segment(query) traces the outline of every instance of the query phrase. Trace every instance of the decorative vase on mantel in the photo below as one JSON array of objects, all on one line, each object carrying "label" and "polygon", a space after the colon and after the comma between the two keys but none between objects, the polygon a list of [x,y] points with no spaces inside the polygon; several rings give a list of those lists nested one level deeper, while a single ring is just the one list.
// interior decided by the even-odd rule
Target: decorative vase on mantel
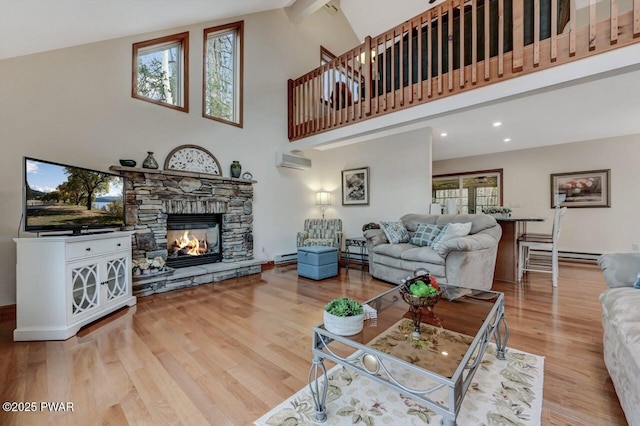
[{"label": "decorative vase on mantel", "polygon": [[230,168],[230,174],[232,178],[239,178],[241,174],[242,168],[241,164],[237,161],[233,160],[231,165]]},{"label": "decorative vase on mantel", "polygon": [[143,168],[154,169],[158,169],[159,166],[157,162],[153,156],[153,152],[149,151],[147,156],[142,164]]}]

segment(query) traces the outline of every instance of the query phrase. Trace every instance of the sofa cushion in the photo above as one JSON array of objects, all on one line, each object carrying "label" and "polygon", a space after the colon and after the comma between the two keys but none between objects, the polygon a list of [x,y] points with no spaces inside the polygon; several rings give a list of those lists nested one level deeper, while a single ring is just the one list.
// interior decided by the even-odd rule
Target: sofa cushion
[{"label": "sofa cushion", "polygon": [[420,224],[430,224],[435,225],[438,217],[438,215],[418,214],[405,214],[400,219],[405,227],[409,232],[415,232]]},{"label": "sofa cushion", "polygon": [[445,256],[449,250],[444,243],[455,238],[462,237],[468,235],[472,227],[472,222],[462,223],[452,223],[447,224],[443,230],[436,238],[433,242],[432,248],[442,256]]},{"label": "sofa cushion", "polygon": [[406,243],[410,241],[410,236],[407,230],[401,222],[393,222],[381,221],[380,224],[386,236],[388,241],[393,244]]},{"label": "sofa cushion", "polygon": [[410,244],[404,243],[398,244],[381,244],[373,248],[374,253],[394,257],[400,259],[403,252],[407,250],[413,249],[416,247]]},{"label": "sofa cushion", "polygon": [[430,247],[416,247],[402,252],[401,255],[402,260],[420,262],[436,264],[441,265],[445,265],[445,259]]},{"label": "sofa cushion", "polygon": [[412,245],[413,244],[421,247],[426,246],[430,246],[435,238],[440,234],[444,227],[444,226],[429,224],[419,224],[415,232],[410,241]]},{"label": "sofa cushion", "polygon": [[483,214],[453,214],[451,215],[441,215],[437,217],[436,224],[443,225],[450,223],[466,223],[471,222],[471,229],[469,234],[475,234],[486,229],[495,227],[497,223],[495,219],[491,216]]}]

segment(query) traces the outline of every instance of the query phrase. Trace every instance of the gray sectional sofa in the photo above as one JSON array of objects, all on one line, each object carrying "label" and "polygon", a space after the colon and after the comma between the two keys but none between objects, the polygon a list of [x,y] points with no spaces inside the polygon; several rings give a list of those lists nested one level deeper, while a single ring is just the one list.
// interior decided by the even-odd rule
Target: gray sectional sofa
[{"label": "gray sectional sofa", "polygon": [[502,229],[493,217],[482,214],[441,215],[407,214],[399,219],[412,237],[419,224],[444,225],[448,223],[472,223],[469,235],[452,239],[443,244],[446,249],[444,253],[438,252],[427,246],[418,246],[408,243],[390,244],[382,229],[371,229],[364,231],[369,257],[369,265],[371,274],[378,279],[397,284],[419,268],[426,268],[437,278],[438,282],[485,290],[492,288],[498,243],[502,233]]},{"label": "gray sectional sofa", "polygon": [[605,279],[610,288],[604,291],[600,296],[602,307],[603,343],[604,361],[615,388],[619,400],[630,426],[640,426],[640,290],[633,287],[640,271],[640,253],[605,253],[599,257],[598,264],[603,270]]}]

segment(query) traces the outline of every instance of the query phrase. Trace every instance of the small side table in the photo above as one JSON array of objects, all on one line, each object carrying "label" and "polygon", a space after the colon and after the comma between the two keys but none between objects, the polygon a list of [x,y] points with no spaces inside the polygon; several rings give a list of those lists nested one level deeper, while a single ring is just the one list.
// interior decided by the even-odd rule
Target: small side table
[{"label": "small side table", "polygon": [[361,265],[361,269],[364,270],[365,260],[365,254],[367,249],[366,246],[366,239],[363,237],[355,237],[351,238],[346,238],[345,241],[346,254],[345,263],[345,267],[348,271],[350,262],[350,252],[349,247],[358,247],[360,250],[360,255],[362,263]]}]

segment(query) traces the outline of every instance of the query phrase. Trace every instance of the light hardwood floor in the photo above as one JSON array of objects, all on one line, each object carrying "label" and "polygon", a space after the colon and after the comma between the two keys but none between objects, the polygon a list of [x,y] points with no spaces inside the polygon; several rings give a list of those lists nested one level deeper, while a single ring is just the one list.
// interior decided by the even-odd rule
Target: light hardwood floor
[{"label": "light hardwood floor", "polygon": [[[61,342],[13,342],[11,336],[16,321],[4,319],[0,324],[0,401],[52,401],[73,403],[74,412],[0,413],[0,425],[184,424],[247,425],[305,385],[311,358],[311,327],[322,320],[322,305],[341,294],[364,301],[391,287],[360,271],[341,269],[339,277],[316,282],[298,277],[293,265],[268,270],[258,275],[138,299],[138,307],[122,310],[84,329],[76,336]],[[493,289],[506,293],[506,313],[511,332],[508,346],[545,356],[543,425],[626,425],[624,417],[603,362],[601,312],[598,296],[606,287],[600,269],[593,265],[561,264],[559,288],[553,292],[549,274],[532,274],[529,281],[520,286],[496,282]]]}]

